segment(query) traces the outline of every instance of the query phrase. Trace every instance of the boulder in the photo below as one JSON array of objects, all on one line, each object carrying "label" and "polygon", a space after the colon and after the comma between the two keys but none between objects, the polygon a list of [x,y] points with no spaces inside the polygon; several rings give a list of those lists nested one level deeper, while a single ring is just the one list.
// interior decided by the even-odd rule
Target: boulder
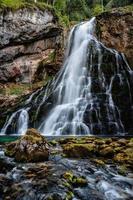
[{"label": "boulder", "polygon": [[65,154],[69,157],[77,158],[81,158],[90,157],[88,156],[92,155],[90,156],[95,155],[96,149],[96,145],[92,143],[93,144],[89,143],[91,144],[84,144],[80,143],[82,144],[66,143],[68,144],[63,145],[63,150]]},{"label": "boulder", "polygon": [[0,158],[0,172],[2,173],[6,173],[12,170],[15,166],[13,163],[11,163],[7,160],[3,158]]},{"label": "boulder", "polygon": [[112,157],[114,155],[114,151],[113,147],[109,146],[105,148],[101,150],[100,151],[99,153],[102,157],[106,156],[104,157]]},{"label": "boulder", "polygon": [[20,139],[14,142],[10,143],[6,146],[5,153],[7,156],[15,158],[16,161],[19,162],[39,162],[43,161],[48,160],[49,154],[49,146],[47,142],[43,136],[41,135],[40,134],[37,130],[33,129],[28,129],[25,135],[20,138]]}]

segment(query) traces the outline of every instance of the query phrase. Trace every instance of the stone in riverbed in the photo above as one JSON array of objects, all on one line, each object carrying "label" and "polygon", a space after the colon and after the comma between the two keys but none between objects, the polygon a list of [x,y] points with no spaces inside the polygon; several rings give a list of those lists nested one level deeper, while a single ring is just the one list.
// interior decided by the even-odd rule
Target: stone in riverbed
[{"label": "stone in riverbed", "polygon": [[83,158],[88,157],[93,154],[95,154],[96,150],[96,145],[92,143],[88,144],[81,144],[70,143],[63,145],[63,151],[67,156],[77,158]]},{"label": "stone in riverbed", "polygon": [[99,154],[102,156],[108,157],[112,157],[114,154],[114,149],[111,147],[109,146],[105,148],[101,150],[100,150]]},{"label": "stone in riverbed", "polygon": [[8,162],[8,160],[3,159],[5,158],[0,158],[0,173],[6,173],[12,170],[15,166],[13,163]]},{"label": "stone in riverbed", "polygon": [[23,136],[18,140],[14,142],[10,143],[6,146],[5,153],[7,156],[15,158],[16,161],[19,162],[40,162],[46,160],[48,160],[49,154],[49,147],[47,142],[43,136],[42,137],[38,131],[34,129],[28,129],[25,135]]},{"label": "stone in riverbed", "polygon": [[87,179],[84,177],[80,176],[76,176],[72,173],[74,172],[69,171],[67,173],[66,171],[63,175],[64,180],[65,179],[67,184],[73,185],[75,187],[84,187],[88,185]]}]

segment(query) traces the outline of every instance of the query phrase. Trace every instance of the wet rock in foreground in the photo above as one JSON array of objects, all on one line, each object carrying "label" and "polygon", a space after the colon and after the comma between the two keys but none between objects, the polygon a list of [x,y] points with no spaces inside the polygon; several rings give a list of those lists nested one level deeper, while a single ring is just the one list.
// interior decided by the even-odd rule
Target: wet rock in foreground
[{"label": "wet rock in foreground", "polygon": [[44,137],[39,134],[35,129],[28,129],[25,135],[23,136],[18,140],[14,142],[9,143],[6,147],[5,151],[5,155],[15,158],[15,161],[20,162],[39,162],[43,161],[48,160],[49,154],[49,146],[47,142]]}]

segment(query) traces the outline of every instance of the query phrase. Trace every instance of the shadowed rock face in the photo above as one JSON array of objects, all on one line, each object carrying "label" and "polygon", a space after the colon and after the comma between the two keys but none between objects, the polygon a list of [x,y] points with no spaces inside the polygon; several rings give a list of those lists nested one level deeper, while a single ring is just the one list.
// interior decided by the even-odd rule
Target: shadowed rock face
[{"label": "shadowed rock face", "polygon": [[[91,97],[90,102],[88,99],[88,104],[85,111],[84,116],[84,123],[89,126],[93,134],[118,134],[118,132],[130,132],[132,135],[133,111],[132,107],[133,103],[133,84],[132,80],[133,74],[129,69],[124,56],[113,50],[107,48],[103,45],[100,46],[100,54],[94,42],[88,47],[90,48],[92,53],[92,60],[88,56],[88,67],[89,75],[91,78]],[[99,58],[101,59],[101,63],[99,63]],[[91,64],[90,61],[91,60]]]},{"label": "shadowed rock face", "polygon": [[133,14],[132,12],[126,13],[115,12],[113,13],[104,13],[98,16],[97,17],[98,34],[99,38],[107,47],[116,49],[116,50],[125,54],[128,62],[131,67],[133,68],[133,22],[132,17],[133,19]]},{"label": "shadowed rock face", "polygon": [[51,52],[55,51],[57,52],[61,46],[61,33],[62,31],[58,24],[57,19],[52,11],[47,11],[49,10],[42,11],[37,8],[33,10],[26,8],[14,12],[10,11],[2,11],[0,14],[0,73],[0,82],[8,82],[15,81],[28,82],[34,79],[34,75],[37,70],[39,63],[50,55]]}]

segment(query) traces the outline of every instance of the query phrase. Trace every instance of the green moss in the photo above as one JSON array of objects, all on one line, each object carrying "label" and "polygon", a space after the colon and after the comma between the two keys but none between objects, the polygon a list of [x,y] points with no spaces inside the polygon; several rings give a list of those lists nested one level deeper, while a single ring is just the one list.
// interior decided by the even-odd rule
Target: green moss
[{"label": "green moss", "polygon": [[53,197],[49,197],[45,200],[54,200]]},{"label": "green moss", "polygon": [[[115,11],[125,13],[129,12],[133,12],[133,4],[129,5],[126,5],[128,6],[114,8],[114,10],[117,10]],[[106,7],[106,11],[111,11],[112,9],[112,7]]]},{"label": "green moss", "polygon": [[96,16],[102,13],[103,11],[103,9],[102,5],[98,4],[96,4],[92,10],[93,17],[94,16]]},{"label": "green moss", "polygon": [[125,152],[129,160],[133,161],[133,145],[131,148],[127,148],[124,152]]},{"label": "green moss", "polygon": [[69,182],[72,183],[73,177],[74,177],[73,172],[69,171],[67,173],[66,171],[63,175],[63,178]]},{"label": "green moss", "polygon": [[99,152],[101,156],[110,157],[112,157],[113,156],[115,152],[112,146],[107,146],[109,147],[106,147],[101,150],[99,151],[101,152]]},{"label": "green moss", "polygon": [[29,91],[32,90],[32,85],[30,84],[16,84],[13,83],[6,85],[5,90],[5,94],[8,95],[15,95],[20,96],[27,92],[31,92]]},{"label": "green moss", "polygon": [[121,152],[123,148],[124,147],[117,147],[113,150],[117,153],[118,152]]},{"label": "green moss", "polygon": [[[98,165],[104,166],[104,163],[108,163],[108,162],[111,158],[114,163],[119,163],[120,165],[124,164],[128,164],[131,167],[133,164],[133,141],[132,139],[128,139],[106,138],[86,137],[83,137],[81,138],[70,138],[64,139],[58,142],[61,144],[61,145],[63,149],[63,153],[67,156],[65,157],[80,158],[89,158]],[[103,160],[104,158],[104,162]]]},{"label": "green moss", "polygon": [[49,153],[48,148],[49,150],[49,146],[45,139],[37,130],[33,129],[28,129],[25,135],[20,138],[21,139],[14,142],[8,144],[5,149],[5,154],[10,157],[14,157],[15,161],[20,162],[40,162],[48,159]]},{"label": "green moss", "polygon": [[69,17],[68,16],[61,13],[60,11],[56,10],[55,10],[57,17],[58,15],[59,23],[60,25],[65,27],[69,27],[70,25]]},{"label": "green moss", "polygon": [[66,188],[71,189],[72,189],[71,184],[67,182],[64,182],[63,184]]},{"label": "green moss", "polygon": [[124,164],[128,164],[133,165],[133,147],[129,147],[131,148],[127,148],[121,152],[120,152],[114,156],[114,160],[119,163]]},{"label": "green moss", "polygon": [[35,6],[33,7],[37,7],[42,10],[48,9],[49,10],[54,11],[54,10],[53,6],[44,2],[38,2],[35,4],[33,3],[31,4]]},{"label": "green moss", "polygon": [[125,163],[127,161],[127,157],[126,157],[125,153],[119,153],[114,156],[114,161],[121,163]]},{"label": "green moss", "polygon": [[88,184],[86,179],[84,177],[80,177],[79,175],[79,177],[74,175],[73,172],[69,171],[67,173],[66,171],[63,175],[63,178],[66,180],[65,185],[69,188],[71,188],[71,185],[75,187],[80,187],[78,186],[82,187],[86,186]]},{"label": "green moss", "polygon": [[30,93],[39,88],[46,85],[48,81],[52,79],[53,77],[54,76],[46,75],[44,79],[44,80],[39,81],[34,83],[24,83],[26,84],[22,83],[11,83],[4,86],[6,87],[1,90],[3,90],[2,93],[0,89],[0,94],[8,96],[12,95],[19,96],[20,96]]},{"label": "green moss", "polygon": [[1,0],[0,2],[0,6],[1,8],[5,8],[6,6],[6,8],[17,9],[24,6],[24,1],[20,0]]},{"label": "green moss", "polygon": [[7,146],[5,149],[5,155],[11,157],[13,157],[15,153],[15,147],[17,143],[17,141],[15,142],[13,142],[8,145]]},{"label": "green moss", "polygon": [[25,7],[30,9],[37,8],[37,7],[42,10],[48,9],[50,10],[54,10],[52,6],[46,3],[42,2],[40,2],[34,3],[34,1],[30,3],[31,2],[27,2],[23,0],[0,0],[0,7],[1,9],[8,8],[14,10],[20,9],[21,8],[25,8]]},{"label": "green moss", "polygon": [[92,160],[96,165],[101,166],[105,166],[105,164],[103,160],[99,159],[92,159]]},{"label": "green moss", "polygon": [[119,166],[118,172],[123,175],[126,175],[127,171],[128,171],[127,166],[123,164],[124,165]]},{"label": "green moss", "polygon": [[51,144],[53,146],[55,146],[59,143],[55,140],[53,140],[48,143]]},{"label": "green moss", "polygon": [[69,145],[69,143],[65,145],[64,144],[63,149],[65,154],[70,157],[78,157],[76,158],[81,157],[87,157],[91,154],[96,152],[96,145],[92,143],[86,144],[76,144],[70,143]]},{"label": "green moss", "polygon": [[74,177],[73,181],[73,185],[79,187],[79,186],[82,187],[87,186],[87,184],[88,184],[86,179],[83,177]]},{"label": "green moss", "polygon": [[25,84],[22,85],[16,85],[16,87],[14,87],[10,88],[10,90],[8,94],[11,95],[22,95],[25,89],[26,91],[29,87],[29,85]]},{"label": "green moss", "polygon": [[55,50],[49,54],[48,59],[49,62],[55,62],[56,58],[56,50]]},{"label": "green moss", "polygon": [[68,191],[66,196],[65,200],[72,200],[74,196],[74,195],[72,191]]},{"label": "green moss", "polygon": [[131,137],[130,142],[133,143],[133,138],[132,139]]}]

